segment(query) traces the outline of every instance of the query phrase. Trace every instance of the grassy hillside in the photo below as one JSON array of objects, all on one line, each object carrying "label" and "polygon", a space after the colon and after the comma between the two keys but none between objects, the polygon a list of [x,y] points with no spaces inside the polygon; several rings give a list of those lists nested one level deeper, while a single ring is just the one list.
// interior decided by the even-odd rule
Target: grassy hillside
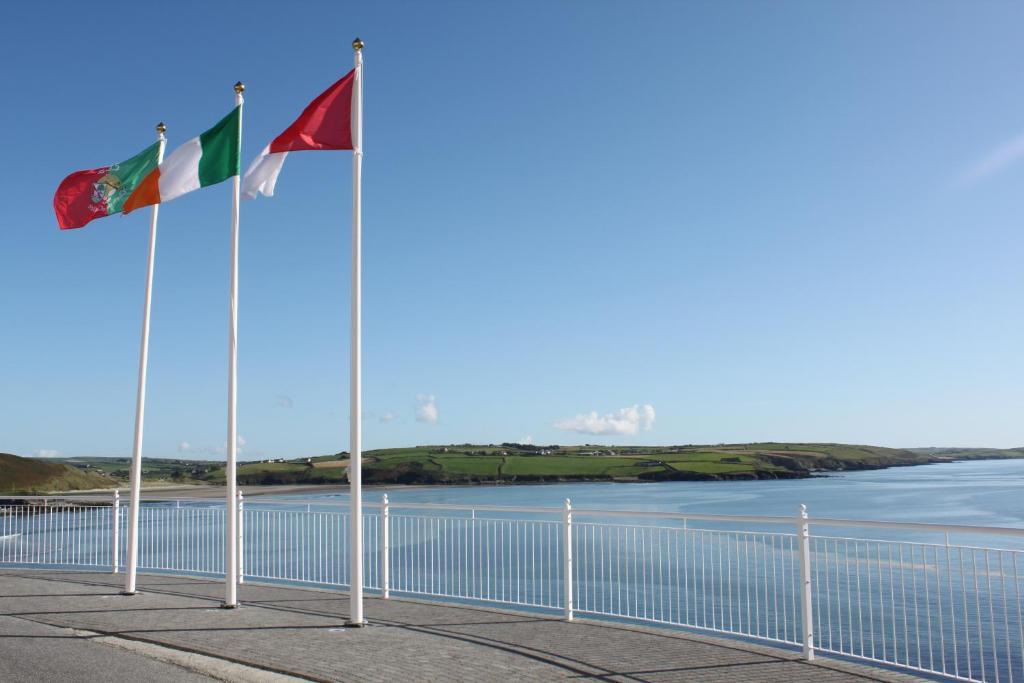
[{"label": "grassy hillside", "polygon": [[[875,469],[947,461],[947,457],[904,449],[824,443],[756,443],[707,446],[640,447],[578,446],[536,446],[527,444],[426,446],[368,451],[364,455],[363,473],[365,483],[433,484],[493,482],[517,483],[552,481],[641,481],[801,478],[825,471]],[[307,484],[346,482],[347,453],[279,462],[247,463],[239,466],[240,484]],[[212,471],[207,479],[218,484],[224,481],[223,468]]]},{"label": "grassy hillside", "polygon": [[[211,471],[222,467],[219,462],[197,460],[152,458],[144,457],[142,461],[142,478],[144,482],[152,483],[197,484],[205,483],[204,479]],[[130,459],[125,457],[72,457],[58,460],[81,470],[103,474],[124,482],[128,481],[130,470]]]},{"label": "grassy hillside", "polygon": [[117,484],[115,479],[97,472],[83,471],[61,462],[52,462],[0,453],[0,494],[17,493],[41,493],[90,489],[109,488]]},{"label": "grassy hillside", "polygon": [[[237,482],[242,485],[279,484],[338,484],[347,482],[347,461],[341,461],[337,455],[319,459],[327,466],[308,463],[306,459],[284,462],[273,462],[239,463],[237,467]],[[225,480],[224,467],[220,466],[209,473],[206,477],[206,481],[217,484],[223,484]]]},{"label": "grassy hillside", "polygon": [[[364,453],[364,481],[369,484],[465,484],[489,482],[516,483],[559,481],[645,481],[801,478],[828,471],[875,469],[968,459],[1024,457],[1024,449],[953,448],[894,449],[873,446],[824,443],[766,443],[662,446],[538,446],[530,444],[446,445],[374,450]],[[23,458],[17,475],[0,460],[0,493],[12,491],[12,481],[22,492],[123,486],[128,477],[129,459],[92,457],[45,462]],[[339,484],[347,482],[347,453],[308,458],[238,463],[238,480],[241,485],[282,484]],[[222,462],[144,458],[143,478],[147,483],[223,484],[225,476]]]}]

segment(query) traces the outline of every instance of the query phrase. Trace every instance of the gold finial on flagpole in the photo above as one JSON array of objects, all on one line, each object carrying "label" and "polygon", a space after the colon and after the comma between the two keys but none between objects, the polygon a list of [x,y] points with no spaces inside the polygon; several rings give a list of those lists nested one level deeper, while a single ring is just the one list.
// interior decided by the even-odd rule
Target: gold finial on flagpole
[{"label": "gold finial on flagpole", "polygon": [[159,134],[163,134],[165,133],[167,128],[164,122],[160,121],[156,126],[156,130]]},{"label": "gold finial on flagpole", "polygon": [[241,94],[243,93],[245,89],[245,85],[240,81],[238,81],[234,86],[234,90],[237,94]]},{"label": "gold finial on flagpole", "polygon": [[358,36],[352,41],[352,46],[355,51],[361,51],[364,46],[364,42]]}]

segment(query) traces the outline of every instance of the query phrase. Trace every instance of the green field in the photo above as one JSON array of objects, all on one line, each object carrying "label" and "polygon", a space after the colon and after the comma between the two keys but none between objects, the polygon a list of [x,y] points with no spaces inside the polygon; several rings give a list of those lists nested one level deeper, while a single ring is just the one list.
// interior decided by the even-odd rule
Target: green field
[{"label": "green field", "polygon": [[611,475],[627,476],[631,473],[638,474],[651,468],[640,464],[645,460],[628,458],[601,456],[581,456],[568,455],[564,456],[535,456],[525,457],[510,456],[503,472],[510,476],[524,475],[575,476],[582,477],[598,475]]},{"label": "green field", "polygon": [[438,469],[458,475],[489,477],[498,477],[499,469],[502,465],[502,458],[486,456],[433,456],[429,461],[437,465]]},{"label": "green field", "polygon": [[[298,461],[239,463],[237,467],[237,483],[245,485],[285,484],[331,484],[347,482],[347,469],[343,467],[335,468],[315,468],[303,458]],[[223,484],[225,480],[225,472],[222,465],[206,474],[204,482],[215,484]],[[320,459],[320,461],[331,460],[334,456]]]}]

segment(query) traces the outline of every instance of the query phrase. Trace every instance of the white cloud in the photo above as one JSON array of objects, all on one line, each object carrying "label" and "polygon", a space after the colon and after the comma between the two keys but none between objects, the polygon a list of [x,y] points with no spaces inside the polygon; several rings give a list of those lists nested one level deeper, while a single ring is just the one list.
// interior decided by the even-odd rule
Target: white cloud
[{"label": "white cloud", "polygon": [[959,178],[961,184],[973,184],[999,172],[1024,158],[1024,133],[1006,141],[992,150],[985,156],[966,169]]},{"label": "white cloud", "polygon": [[653,405],[649,404],[644,404],[641,408],[641,426],[645,431],[649,431],[652,428],[656,418],[656,414]]},{"label": "white cloud", "polygon": [[[225,456],[227,452],[227,445],[225,441],[219,446],[208,446],[202,450],[211,455]],[[246,445],[247,442],[243,435],[236,435],[236,453],[241,453]]]},{"label": "white cloud", "polygon": [[439,413],[435,403],[435,396],[431,395],[419,394],[415,399],[420,403],[416,410],[416,420],[419,422],[436,423],[439,417]]},{"label": "white cloud", "polygon": [[530,434],[521,438],[518,443],[530,445],[534,444],[533,443],[533,438]]},{"label": "white cloud", "polygon": [[40,458],[55,458],[61,456],[61,451],[54,449],[48,449],[43,448],[37,449],[33,452],[33,457]]},{"label": "white cloud", "polygon": [[289,396],[284,394],[278,394],[276,398],[276,405],[280,407],[290,409],[294,407],[294,403],[293,399]]},{"label": "white cloud", "polygon": [[395,420],[399,416],[391,411],[387,411],[378,418],[379,422],[384,423],[389,423]]},{"label": "white cloud", "polygon": [[187,441],[181,441],[177,447],[178,452],[187,452],[191,450],[191,444]]},{"label": "white cloud", "polygon": [[656,416],[654,407],[649,404],[643,404],[620,409],[612,413],[600,415],[595,411],[557,420],[553,426],[558,429],[586,434],[607,435],[635,435],[641,430],[651,430]]}]

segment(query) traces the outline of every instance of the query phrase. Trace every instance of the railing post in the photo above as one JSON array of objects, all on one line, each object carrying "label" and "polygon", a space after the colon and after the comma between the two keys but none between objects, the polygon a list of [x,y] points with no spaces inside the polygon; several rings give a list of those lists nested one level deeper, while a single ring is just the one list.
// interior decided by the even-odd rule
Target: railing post
[{"label": "railing post", "polygon": [[119,570],[118,562],[119,558],[119,490],[115,488],[112,498],[112,573],[117,574]]},{"label": "railing post", "polygon": [[572,513],[571,500],[567,498],[564,503],[563,518],[563,529],[564,533],[563,540],[564,545],[563,564],[564,588],[564,608],[566,621],[572,621],[574,608],[573,597],[573,563],[572,540]]},{"label": "railing post", "polygon": [[803,659],[811,662],[814,658],[814,646],[812,600],[810,546],[809,520],[806,505],[801,504],[797,521],[797,532],[799,543],[801,616],[802,628],[802,649]]},{"label": "railing post", "polygon": [[238,511],[237,524],[238,584],[244,583],[244,547],[243,543],[244,533],[244,526],[243,522],[244,516],[244,504],[243,491],[237,490],[237,507]]},{"label": "railing post", "polygon": [[390,548],[389,547],[389,501],[388,496],[385,492],[382,497],[380,519],[380,556],[379,560],[380,568],[380,585],[383,599],[388,599],[390,586],[389,565]]}]

